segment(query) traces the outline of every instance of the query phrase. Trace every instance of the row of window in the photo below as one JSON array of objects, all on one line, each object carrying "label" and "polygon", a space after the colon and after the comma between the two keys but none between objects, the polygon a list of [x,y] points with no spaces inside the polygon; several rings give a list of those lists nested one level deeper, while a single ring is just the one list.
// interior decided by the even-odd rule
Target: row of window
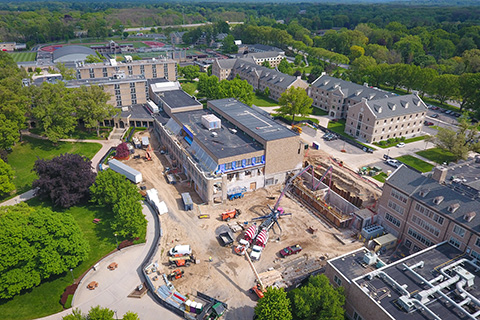
[{"label": "row of window", "polygon": [[429,218],[434,221],[440,225],[443,225],[444,221],[444,218],[440,215],[422,205],[417,203],[415,206],[415,211]]},{"label": "row of window", "polygon": [[418,226],[427,231],[433,235],[437,237],[440,235],[440,230],[424,220],[420,218],[415,215],[413,215],[412,218],[412,222],[413,222]]},{"label": "row of window", "polygon": [[392,189],[391,192],[391,196],[400,201],[404,203],[407,203],[408,199],[404,194],[400,192],[395,189]]},{"label": "row of window", "polygon": [[409,235],[416,239],[423,244],[428,247],[434,244],[432,241],[425,237],[424,236],[413,229],[411,228],[409,228],[407,232],[408,234]]},{"label": "row of window", "polygon": [[398,227],[402,226],[401,225],[401,224],[400,220],[397,219],[393,216],[388,213],[385,214],[385,219],[393,224]]},{"label": "row of window", "polygon": [[[409,134],[413,134],[415,133],[415,129],[413,129],[413,131],[412,129],[410,133],[407,129],[404,134],[406,134],[404,135],[411,133]],[[380,141],[384,140],[384,136],[381,136],[379,140],[377,141]],[[387,135],[385,139],[389,139],[390,137],[390,135]],[[395,133],[394,132],[393,137],[396,137],[397,135],[397,133]],[[420,128],[419,127],[416,131],[416,132],[420,132]],[[402,132],[398,133],[398,135],[399,137],[403,135],[400,133]],[[375,142],[376,140],[376,138],[373,138],[373,142]]]},{"label": "row of window", "polygon": [[221,172],[238,169],[240,168],[264,163],[264,156],[259,156],[257,157],[240,160],[235,161],[219,165],[217,171]]},{"label": "row of window", "polygon": [[404,214],[404,211],[405,209],[396,203],[390,200],[389,201],[387,206],[396,212],[402,215]]}]

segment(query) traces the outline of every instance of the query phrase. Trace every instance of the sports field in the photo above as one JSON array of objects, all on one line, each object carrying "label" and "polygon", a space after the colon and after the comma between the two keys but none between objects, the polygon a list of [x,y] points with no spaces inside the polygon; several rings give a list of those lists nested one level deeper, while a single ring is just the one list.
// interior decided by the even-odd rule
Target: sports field
[{"label": "sports field", "polygon": [[16,62],[35,61],[36,56],[36,52],[13,52],[15,53],[10,53],[12,56],[14,61]]}]

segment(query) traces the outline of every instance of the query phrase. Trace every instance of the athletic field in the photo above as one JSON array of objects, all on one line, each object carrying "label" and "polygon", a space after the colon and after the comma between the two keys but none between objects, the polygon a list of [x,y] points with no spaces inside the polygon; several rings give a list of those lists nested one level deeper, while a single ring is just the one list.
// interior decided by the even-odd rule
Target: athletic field
[{"label": "athletic field", "polygon": [[12,56],[14,61],[16,62],[35,61],[36,56],[36,52],[13,52],[15,53],[10,53]]}]

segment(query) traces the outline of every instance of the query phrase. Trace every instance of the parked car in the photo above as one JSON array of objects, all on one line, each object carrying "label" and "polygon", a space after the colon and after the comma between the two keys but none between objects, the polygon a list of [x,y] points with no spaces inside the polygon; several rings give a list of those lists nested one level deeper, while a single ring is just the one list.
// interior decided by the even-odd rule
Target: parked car
[{"label": "parked car", "polygon": [[403,142],[401,142],[396,145],[398,148],[402,148],[405,147],[405,143]]},{"label": "parked car", "polygon": [[446,109],[445,114],[452,114],[453,113],[452,110],[447,110]]},{"label": "parked car", "polygon": [[438,118],[439,115],[436,113],[431,116],[433,118]]},{"label": "parked car", "polygon": [[445,113],[446,111],[446,109],[439,108],[438,111],[442,113]]},{"label": "parked car", "polygon": [[435,125],[433,124],[435,123],[428,121],[426,121],[425,120],[424,125],[429,126]]},{"label": "parked car", "polygon": [[440,108],[436,106],[431,106],[431,110],[437,110]]},{"label": "parked car", "polygon": [[281,256],[284,258],[293,254],[297,254],[302,251],[302,247],[301,246],[297,244],[297,245],[287,247],[279,251],[280,256]]},{"label": "parked car", "polygon": [[398,168],[400,165],[401,164],[398,160],[394,159],[389,159],[385,162],[389,165],[395,168]]},{"label": "parked car", "polygon": [[453,115],[458,118],[459,117],[461,116],[461,113],[455,112],[454,111]]}]

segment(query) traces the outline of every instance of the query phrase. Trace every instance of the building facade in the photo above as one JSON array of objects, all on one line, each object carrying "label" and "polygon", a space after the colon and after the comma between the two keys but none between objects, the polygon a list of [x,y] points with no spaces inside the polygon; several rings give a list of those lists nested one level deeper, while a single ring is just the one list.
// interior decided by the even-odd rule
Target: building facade
[{"label": "building facade", "polygon": [[222,99],[208,102],[206,111],[200,106],[195,110],[171,113],[171,117],[165,114],[160,118],[156,118],[155,125],[155,131],[161,143],[173,164],[182,169],[188,178],[194,183],[195,189],[203,200],[210,203],[225,201],[230,193],[253,191],[266,186],[283,183],[287,174],[301,169],[304,150],[304,146],[297,134],[273,121],[270,117],[234,99]]},{"label": "building facade", "polygon": [[316,107],[327,112],[329,116],[336,118],[346,118],[349,107],[362,101],[363,98],[367,99],[368,101],[390,97],[394,96],[394,94],[364,85],[364,86],[340,79],[329,76],[323,72],[320,77],[312,83],[308,91],[309,95],[313,100],[312,106]]},{"label": "building facade", "polygon": [[362,98],[362,101],[353,105],[349,106],[346,117],[345,132],[350,135],[359,140],[371,143],[398,137],[411,137],[421,134],[423,127],[427,108],[426,105],[418,95],[413,94],[402,96],[395,96],[381,99],[369,100]]},{"label": "building facade", "polygon": [[146,79],[165,78],[171,81],[176,81],[177,75],[177,68],[175,60],[167,59],[129,60],[126,62],[118,62],[113,59],[110,62],[86,64],[81,63],[76,66],[77,74],[77,78],[82,80],[87,79],[105,78],[114,77],[120,74],[127,76],[142,76]]},{"label": "building facade", "polygon": [[480,218],[477,214],[480,206],[480,158],[476,157],[451,166],[439,167],[434,168],[433,173],[423,175],[402,165],[386,180],[381,198],[378,203],[378,211],[379,219],[385,230],[397,236],[405,248],[411,252],[416,252],[432,245],[445,241],[474,258],[480,258]]}]

